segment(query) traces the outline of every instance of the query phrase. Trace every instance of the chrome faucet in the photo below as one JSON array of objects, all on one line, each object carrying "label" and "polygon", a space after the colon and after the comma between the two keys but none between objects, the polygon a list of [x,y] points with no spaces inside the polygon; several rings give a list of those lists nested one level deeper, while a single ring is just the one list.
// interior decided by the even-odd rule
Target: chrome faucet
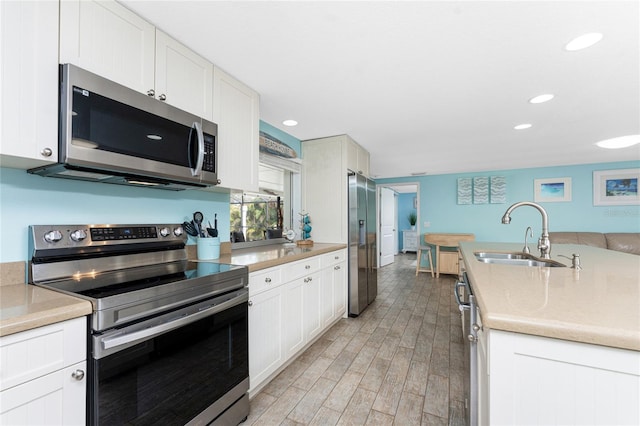
[{"label": "chrome faucet", "polygon": [[540,257],[544,259],[550,259],[551,243],[549,239],[548,224],[548,217],[547,213],[543,207],[536,203],[527,201],[521,201],[510,206],[502,217],[502,224],[509,224],[511,220],[510,214],[517,208],[523,206],[530,206],[536,208],[541,213],[542,219],[542,234],[538,241],[538,248],[540,251]]}]

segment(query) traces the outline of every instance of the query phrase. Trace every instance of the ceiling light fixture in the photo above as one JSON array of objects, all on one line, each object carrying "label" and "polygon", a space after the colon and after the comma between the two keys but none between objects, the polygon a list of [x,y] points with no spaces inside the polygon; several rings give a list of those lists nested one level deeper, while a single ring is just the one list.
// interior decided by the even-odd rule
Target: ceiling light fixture
[{"label": "ceiling light fixture", "polygon": [[617,149],[626,148],[640,143],[640,135],[628,135],[609,139],[600,141],[595,144],[599,147],[609,149]]},{"label": "ceiling light fixture", "polygon": [[544,94],[533,97],[529,101],[529,103],[536,104],[543,103],[549,101],[554,98],[554,94]]},{"label": "ceiling light fixture", "polygon": [[526,123],[525,123],[514,126],[515,131],[516,130],[523,130],[528,129],[532,127],[532,124]]},{"label": "ceiling light fixture", "polygon": [[576,51],[584,49],[589,47],[597,43],[603,38],[603,34],[595,32],[593,33],[587,33],[575,38],[565,45],[565,50],[570,51]]},{"label": "ceiling light fixture", "polygon": [[290,119],[286,120],[285,120],[281,123],[284,125],[290,127],[296,126],[299,123],[295,120]]}]

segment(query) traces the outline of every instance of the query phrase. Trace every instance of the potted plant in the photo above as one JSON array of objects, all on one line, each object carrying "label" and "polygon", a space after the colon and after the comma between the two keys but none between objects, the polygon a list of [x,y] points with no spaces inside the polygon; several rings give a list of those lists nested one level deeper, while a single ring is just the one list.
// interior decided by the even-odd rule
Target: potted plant
[{"label": "potted plant", "polygon": [[408,216],[408,220],[411,226],[411,230],[415,230],[417,221],[417,216],[416,212],[411,212]]}]

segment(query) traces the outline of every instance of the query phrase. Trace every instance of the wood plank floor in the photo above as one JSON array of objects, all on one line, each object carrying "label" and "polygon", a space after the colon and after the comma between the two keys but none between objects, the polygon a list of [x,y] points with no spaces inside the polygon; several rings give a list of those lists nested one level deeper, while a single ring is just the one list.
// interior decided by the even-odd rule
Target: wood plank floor
[{"label": "wood plank floor", "polygon": [[250,404],[250,414],[245,425],[464,425],[463,372],[463,345],[459,312],[453,294],[454,276],[442,275],[436,280],[428,273],[415,274],[415,254],[408,253],[396,256],[394,263],[378,270],[378,297],[359,317],[342,319],[253,398]]}]

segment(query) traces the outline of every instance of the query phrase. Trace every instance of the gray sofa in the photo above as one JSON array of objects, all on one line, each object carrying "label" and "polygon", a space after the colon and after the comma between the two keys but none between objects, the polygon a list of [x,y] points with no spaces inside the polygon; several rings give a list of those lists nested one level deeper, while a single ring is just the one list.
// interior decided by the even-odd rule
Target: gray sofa
[{"label": "gray sofa", "polygon": [[608,233],[586,232],[549,232],[550,240],[552,244],[578,244],[592,246],[639,255],[640,255],[640,233]]}]

